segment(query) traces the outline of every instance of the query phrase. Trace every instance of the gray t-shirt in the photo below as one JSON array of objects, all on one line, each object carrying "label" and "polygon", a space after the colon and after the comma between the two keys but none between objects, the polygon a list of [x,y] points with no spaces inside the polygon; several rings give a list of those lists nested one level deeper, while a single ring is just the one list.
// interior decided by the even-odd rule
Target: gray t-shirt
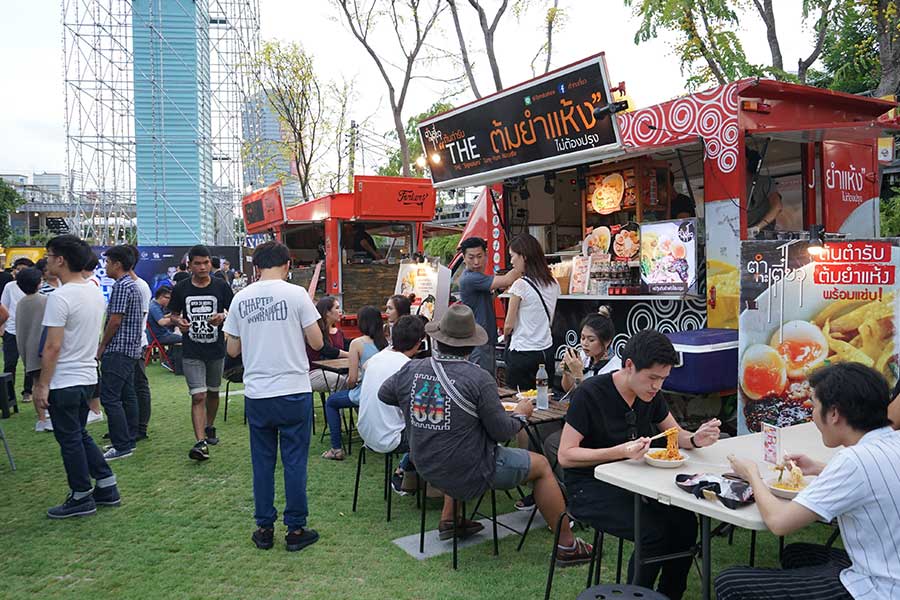
[{"label": "gray t-shirt", "polygon": [[24,297],[17,303],[18,326],[16,338],[19,353],[22,358],[25,372],[29,373],[41,369],[40,348],[40,342],[43,330],[42,322],[48,297],[40,294],[32,294]]},{"label": "gray t-shirt", "polygon": [[487,331],[490,344],[495,345],[497,341],[497,328],[493,294],[490,292],[494,277],[486,274],[465,269],[459,280],[459,293],[461,301],[473,311],[475,322]]},{"label": "gray t-shirt", "polygon": [[496,382],[485,370],[463,359],[441,357],[439,361],[451,383],[462,396],[460,404],[454,401],[442,386],[431,365],[431,359],[412,360],[384,382],[379,391],[379,399],[386,404],[399,407],[404,416],[409,437],[411,453],[418,472],[430,483],[458,500],[470,500],[478,497],[489,489],[495,473],[495,459],[497,444],[512,439],[522,428],[522,423],[505,411],[499,399]]}]

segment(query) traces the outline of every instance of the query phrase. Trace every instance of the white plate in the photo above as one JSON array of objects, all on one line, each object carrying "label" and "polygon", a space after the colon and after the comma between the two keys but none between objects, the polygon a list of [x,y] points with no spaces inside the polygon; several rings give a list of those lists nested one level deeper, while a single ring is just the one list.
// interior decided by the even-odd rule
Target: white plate
[{"label": "white plate", "polygon": [[[661,468],[677,468],[684,464],[687,460],[687,456],[682,452],[683,459],[679,460],[663,460],[650,457],[649,452],[643,456],[646,463],[654,467]],[[651,450],[651,452],[658,451],[656,450]]]},{"label": "white plate", "polygon": [[[800,490],[795,491],[780,489],[772,486],[777,482],[777,477],[769,479],[765,480],[768,488],[769,488],[773,495],[784,499],[791,500],[797,496]],[[815,476],[803,476],[807,486],[815,479]]]}]

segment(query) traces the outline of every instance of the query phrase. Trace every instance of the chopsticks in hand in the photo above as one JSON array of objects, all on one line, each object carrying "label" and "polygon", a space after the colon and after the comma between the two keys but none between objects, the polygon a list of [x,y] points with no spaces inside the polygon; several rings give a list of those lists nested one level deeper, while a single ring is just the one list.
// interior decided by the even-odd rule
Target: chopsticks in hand
[{"label": "chopsticks in hand", "polygon": [[678,427],[672,427],[650,438],[649,441],[653,441],[669,435],[678,431]]}]

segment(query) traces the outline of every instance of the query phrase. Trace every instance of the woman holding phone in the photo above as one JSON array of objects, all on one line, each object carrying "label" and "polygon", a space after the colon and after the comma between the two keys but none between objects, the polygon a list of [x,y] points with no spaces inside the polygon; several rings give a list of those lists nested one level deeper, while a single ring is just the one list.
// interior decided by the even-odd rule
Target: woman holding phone
[{"label": "woman holding phone", "polygon": [[615,333],[614,325],[611,318],[611,308],[604,305],[599,308],[597,312],[586,316],[581,323],[581,352],[568,347],[563,358],[563,366],[562,387],[567,393],[588,377],[617,370],[622,367],[620,359],[614,355],[610,358],[609,353]]}]

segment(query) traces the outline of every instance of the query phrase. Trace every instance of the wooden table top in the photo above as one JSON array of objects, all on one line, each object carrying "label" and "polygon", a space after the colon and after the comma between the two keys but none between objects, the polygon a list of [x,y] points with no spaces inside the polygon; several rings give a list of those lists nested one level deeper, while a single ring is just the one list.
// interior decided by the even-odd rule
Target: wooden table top
[{"label": "wooden table top", "polygon": [[321,360],[311,362],[311,368],[318,368],[327,371],[340,374],[346,374],[349,370],[349,358],[337,358],[339,359]]}]

